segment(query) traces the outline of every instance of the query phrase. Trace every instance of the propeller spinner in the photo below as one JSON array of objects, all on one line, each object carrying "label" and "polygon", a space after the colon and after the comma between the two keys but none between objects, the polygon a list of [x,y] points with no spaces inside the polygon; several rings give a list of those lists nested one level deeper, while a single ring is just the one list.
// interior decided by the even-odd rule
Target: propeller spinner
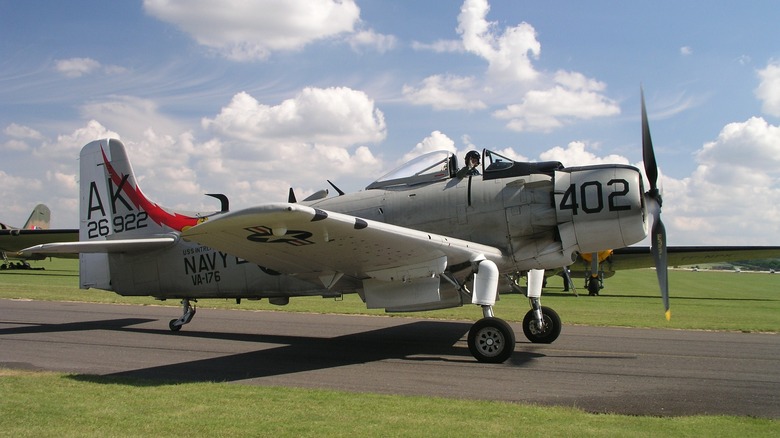
[{"label": "propeller spinner", "polygon": [[652,143],[646,109],[643,90],[640,90],[641,98],[642,136],[643,159],[646,174],[651,188],[645,194],[648,203],[648,207],[653,213],[653,223],[651,231],[651,251],[653,256],[665,311],[665,316],[668,321],[671,317],[668,287],[668,277],[666,231],[660,216],[662,203],[662,199],[657,186],[658,170]]}]

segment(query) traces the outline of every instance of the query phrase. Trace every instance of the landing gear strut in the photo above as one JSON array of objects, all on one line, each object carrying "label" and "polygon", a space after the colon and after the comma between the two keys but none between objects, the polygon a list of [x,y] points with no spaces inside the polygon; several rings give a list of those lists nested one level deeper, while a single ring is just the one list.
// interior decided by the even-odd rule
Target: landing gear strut
[{"label": "landing gear strut", "polygon": [[549,307],[541,306],[540,301],[541,294],[544,275],[544,270],[528,270],[528,285],[527,294],[532,308],[525,315],[523,321],[523,330],[524,334],[528,340],[534,343],[551,343],[557,339],[561,331],[561,320],[557,313]]},{"label": "landing gear strut", "polygon": [[196,312],[196,308],[190,305],[190,300],[185,298],[181,302],[183,308],[183,312],[182,316],[178,319],[173,319],[169,321],[169,327],[171,331],[176,332],[180,330],[183,325],[189,323],[192,319]]},{"label": "landing gear strut", "polygon": [[473,292],[469,292],[465,285],[459,282],[449,275],[443,277],[454,285],[463,293],[471,295],[472,303],[482,307],[483,318],[476,322],[469,331],[467,340],[470,352],[479,362],[494,363],[501,363],[507,360],[514,352],[515,342],[515,334],[511,327],[503,320],[494,316],[493,309],[497,296],[499,272],[495,263],[482,257],[472,260],[474,269],[473,274]]}]

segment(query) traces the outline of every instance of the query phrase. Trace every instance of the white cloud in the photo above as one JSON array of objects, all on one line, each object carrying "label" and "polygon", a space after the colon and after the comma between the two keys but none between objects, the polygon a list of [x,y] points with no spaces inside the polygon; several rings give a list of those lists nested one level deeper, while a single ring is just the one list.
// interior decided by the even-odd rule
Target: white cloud
[{"label": "white cloud", "polygon": [[398,164],[401,164],[409,160],[426,153],[441,150],[446,150],[455,153],[456,149],[454,141],[440,131],[433,131],[428,137],[424,138],[421,142],[417,143],[413,149],[408,152],[399,160]]},{"label": "white cloud", "polygon": [[55,185],[61,191],[68,193],[78,193],[78,178],[76,173],[66,173],[58,171],[50,171],[46,173],[46,179]]},{"label": "white cloud", "polygon": [[780,62],[774,61],[768,64],[765,68],[757,72],[761,81],[755,92],[756,97],[763,102],[762,110],[768,114],[776,117],[780,117]]},{"label": "white cloud", "polygon": [[15,123],[12,123],[4,129],[4,133],[9,136],[20,139],[39,140],[43,139],[43,135],[39,132],[27,126],[19,125]]},{"label": "white cloud", "polygon": [[629,160],[622,156],[613,154],[605,157],[600,157],[586,149],[587,145],[583,142],[579,141],[573,141],[568,144],[566,148],[558,146],[552,148],[540,154],[540,159],[544,161],[558,161],[568,167],[589,165],[606,164],[629,164]]},{"label": "white cloud", "polygon": [[506,120],[508,129],[519,131],[537,131],[548,132],[575,121],[615,115],[621,113],[618,104],[604,95],[606,85],[579,72],[558,71],[552,74],[537,70],[532,63],[541,55],[541,46],[533,26],[524,22],[516,26],[498,29],[498,23],[486,20],[490,9],[487,0],[465,0],[459,14],[457,31],[461,36],[460,44],[441,40],[429,45],[415,43],[414,47],[419,50],[432,50],[438,52],[455,52],[463,50],[483,58],[489,66],[482,78],[460,76],[453,74],[429,76],[416,86],[404,85],[402,92],[408,101],[416,105],[427,105],[439,110],[481,110],[500,102],[505,108],[492,112],[495,118]]},{"label": "white cloud", "polygon": [[417,105],[429,105],[437,110],[473,110],[486,108],[486,104],[480,100],[469,97],[475,88],[475,79],[471,77],[463,77],[447,75],[435,75],[427,78],[417,87],[404,85],[402,92],[410,103]]},{"label": "white cloud", "polygon": [[33,130],[15,128],[11,130],[17,134],[30,135],[36,139],[28,139],[31,145],[20,152],[25,154],[15,162],[35,163],[34,166],[22,165],[14,169],[13,174],[0,171],[0,196],[19,219],[11,222],[23,221],[28,215],[34,204],[41,202],[49,206],[52,211],[52,228],[78,227],[78,205],[79,193],[76,185],[78,169],[78,152],[83,145],[98,138],[117,137],[117,134],[107,130],[96,121],[90,121],[84,126],[74,130],[69,134],[58,135],[56,140],[48,139]]},{"label": "white cloud", "polygon": [[458,33],[462,35],[463,44],[466,50],[484,58],[489,64],[488,73],[499,80],[525,82],[537,79],[538,73],[532,65],[531,58],[537,59],[541,51],[541,45],[537,39],[535,29],[529,24],[524,22],[517,26],[506,28],[503,33],[496,32],[497,23],[487,21],[486,16],[490,9],[487,0],[467,0],[463,3],[458,20]]},{"label": "white cloud", "polygon": [[30,147],[27,141],[38,141],[43,139],[43,135],[39,132],[27,126],[19,125],[15,123],[10,123],[3,132],[12,139],[0,144],[0,150],[18,152],[30,150]]},{"label": "white cloud", "polygon": [[432,43],[424,43],[416,41],[412,42],[411,49],[422,51],[432,51],[438,53],[455,53],[464,52],[465,50],[462,40],[438,40]]},{"label": "white cloud", "polygon": [[[661,180],[664,190],[664,216],[672,219],[669,226],[670,244],[674,244],[673,236],[678,243],[701,244],[763,245],[767,243],[765,236],[768,230],[780,230],[780,151],[780,128],[769,124],[761,118],[754,117],[744,122],[727,124],[721,131],[716,140],[706,143],[695,155],[698,166],[690,176],[679,180],[666,177]],[[686,241],[690,232],[695,232],[697,242]]]},{"label": "white cloud", "polygon": [[551,88],[543,90],[530,90],[524,97],[521,103],[509,105],[504,109],[493,112],[496,118],[508,120],[507,128],[518,131],[537,131],[548,132],[563,125],[572,119],[578,119],[585,120],[597,117],[616,115],[620,113],[618,104],[600,93],[605,87],[603,83],[589,79],[578,73],[558,72],[555,77],[557,85]]},{"label": "white cloud", "polygon": [[[774,173],[780,176],[780,128],[769,124],[761,117],[753,117],[745,122],[728,124],[721,131],[715,141],[706,143],[696,154],[697,161],[711,169],[724,168],[737,168],[757,170]],[[729,178],[729,174],[718,176],[718,180]],[[739,175],[738,178],[745,178],[745,175]]]},{"label": "white cloud", "polygon": [[380,34],[370,29],[357,32],[349,37],[348,40],[351,48],[358,52],[365,48],[374,50],[380,53],[384,53],[393,49],[397,46],[397,38],[392,35],[388,35]]},{"label": "white cloud", "polygon": [[241,0],[229,0],[217,2],[206,0],[144,0],[144,8],[147,13],[163,21],[173,24],[192,37],[200,44],[215,50],[227,58],[238,61],[261,60],[266,58],[274,51],[288,51],[297,50],[314,41],[337,36],[343,33],[352,33],[359,20],[360,10],[353,0],[288,0],[284,1],[260,0],[249,2]]},{"label": "white cloud", "polygon": [[680,54],[683,56],[689,56],[693,54],[693,49],[689,46],[684,46],[680,48]]},{"label": "white cloud", "polygon": [[97,120],[101,123],[126,135],[137,135],[148,129],[152,129],[158,132],[175,133],[182,132],[185,128],[176,121],[161,113],[156,102],[152,100],[130,96],[110,96],[104,100],[88,102],[80,107],[81,116],[85,118]]},{"label": "white cloud", "polygon": [[275,106],[262,104],[245,92],[237,93],[228,105],[213,119],[203,118],[203,126],[230,138],[241,139],[247,142],[249,147],[258,142],[267,142],[271,140],[285,140],[301,142],[335,144],[354,144],[362,142],[378,142],[386,137],[386,127],[383,113],[374,106],[374,102],[363,92],[343,87],[336,87],[324,89],[307,87],[292,99],[288,99]]},{"label": "white cloud", "polygon": [[91,74],[98,71],[102,71],[107,74],[117,74],[125,72],[127,70],[122,67],[114,65],[103,65],[99,62],[90,58],[69,58],[55,61],[55,69],[62,74],[70,78],[77,78],[82,76]]},{"label": "white cloud", "polygon": [[299,199],[320,188],[325,179],[329,178],[347,188],[362,187],[383,168],[381,160],[375,156],[366,144],[378,143],[386,137],[386,127],[383,114],[365,93],[342,87],[326,88],[305,88],[295,96],[276,105],[265,105],[246,92],[237,93],[232,99],[215,117],[202,119],[202,126],[216,136],[209,144],[219,151],[205,156],[196,165],[199,170],[218,173],[222,185],[233,190],[237,187],[251,187],[250,191],[240,195],[239,202],[255,203],[264,201],[285,199],[288,187],[295,187]]},{"label": "white cloud", "polygon": [[8,141],[0,144],[0,150],[12,152],[12,151],[19,152],[30,150],[30,146],[26,142],[14,139]]},{"label": "white cloud", "polygon": [[8,173],[0,169],[0,196],[3,200],[3,215],[0,219],[0,222],[15,227],[20,227],[24,225],[25,218],[29,217],[31,211],[40,199],[39,194],[43,191],[44,185],[42,180],[37,177],[26,177],[17,175],[16,172]]},{"label": "white cloud", "polygon": [[88,58],[69,58],[71,59],[57,60],[55,63],[56,70],[66,76],[72,78],[76,78],[91,73],[100,68],[100,63],[94,59]]},{"label": "white cloud", "polygon": [[58,135],[56,141],[43,141],[39,147],[35,148],[35,155],[39,157],[44,157],[50,160],[58,160],[61,162],[74,162],[78,156],[81,147],[94,140],[104,138],[120,138],[118,133],[109,130],[95,120],[90,120],[85,126],[77,129],[71,133]]}]

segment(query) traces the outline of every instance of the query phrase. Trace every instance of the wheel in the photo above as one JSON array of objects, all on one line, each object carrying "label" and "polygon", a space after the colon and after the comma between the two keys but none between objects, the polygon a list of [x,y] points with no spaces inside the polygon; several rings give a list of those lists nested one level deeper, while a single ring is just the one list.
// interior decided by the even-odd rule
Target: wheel
[{"label": "wheel", "polygon": [[469,349],[474,357],[480,362],[493,363],[501,363],[505,361],[512,355],[515,345],[515,337],[514,332],[507,322],[501,319],[492,317],[488,317],[477,321],[471,328],[468,335],[468,343]]},{"label": "wheel", "polygon": [[175,323],[179,320],[177,319],[171,319],[169,323],[169,327],[171,331],[176,332],[180,330],[182,326],[180,325],[176,325]]},{"label": "wheel", "polygon": [[526,314],[523,320],[523,331],[527,339],[534,343],[551,343],[555,341],[560,334],[561,330],[561,320],[558,314],[552,309],[548,307],[542,306],[542,315],[544,326],[541,331],[537,330],[533,310],[529,310]]},{"label": "wheel", "polygon": [[587,287],[589,292],[589,295],[594,296],[595,296],[599,295],[600,287],[598,279],[594,278],[591,278],[588,283]]}]

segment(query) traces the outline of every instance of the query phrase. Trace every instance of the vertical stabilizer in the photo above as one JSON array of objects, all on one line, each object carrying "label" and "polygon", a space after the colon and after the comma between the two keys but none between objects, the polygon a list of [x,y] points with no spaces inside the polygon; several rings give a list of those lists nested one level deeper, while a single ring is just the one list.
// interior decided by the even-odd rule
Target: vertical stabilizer
[{"label": "vertical stabilizer", "polygon": [[[94,241],[138,238],[160,236],[198,224],[198,218],[169,211],[150,201],[140,190],[124,146],[121,141],[114,139],[106,139],[92,142],[83,147],[80,156],[80,228],[79,233],[81,241]],[[109,261],[113,256],[103,253],[81,253],[80,258],[80,275],[82,288],[96,288],[112,290]]]},{"label": "vertical stabilizer", "polygon": [[34,229],[50,229],[50,209],[46,205],[42,204],[36,205],[31,214],[25,223],[23,229],[31,230]]}]

